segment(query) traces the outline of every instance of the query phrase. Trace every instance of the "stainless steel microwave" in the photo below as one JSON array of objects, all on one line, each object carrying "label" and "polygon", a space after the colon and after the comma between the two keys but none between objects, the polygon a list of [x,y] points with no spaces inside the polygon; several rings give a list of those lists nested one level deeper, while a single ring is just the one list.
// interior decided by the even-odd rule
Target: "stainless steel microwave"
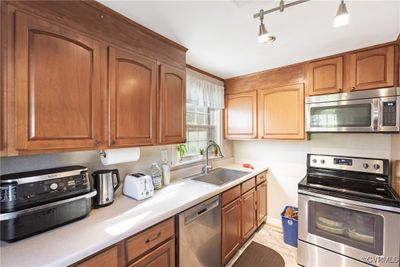
[{"label": "stainless steel microwave", "polygon": [[400,87],[396,88],[387,88],[364,91],[307,97],[305,106],[306,110],[306,132],[400,132]]}]

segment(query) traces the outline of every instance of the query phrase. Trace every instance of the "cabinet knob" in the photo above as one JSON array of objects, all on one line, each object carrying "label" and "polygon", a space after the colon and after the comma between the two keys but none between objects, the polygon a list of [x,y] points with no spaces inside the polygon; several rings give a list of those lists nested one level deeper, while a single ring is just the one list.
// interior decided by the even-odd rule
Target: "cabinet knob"
[{"label": "cabinet knob", "polygon": [[94,141],[95,145],[100,145],[100,141],[98,139],[94,139],[96,140]]},{"label": "cabinet knob", "polygon": [[112,145],[114,145],[116,144],[116,140],[112,140],[111,144],[112,142]]}]

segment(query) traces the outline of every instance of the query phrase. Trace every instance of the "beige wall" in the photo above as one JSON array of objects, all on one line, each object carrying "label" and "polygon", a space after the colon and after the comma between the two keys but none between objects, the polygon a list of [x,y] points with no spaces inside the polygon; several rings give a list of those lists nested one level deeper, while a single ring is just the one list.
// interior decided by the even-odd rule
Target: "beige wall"
[{"label": "beige wall", "polygon": [[400,134],[395,134],[393,135],[392,136],[392,140],[391,155],[393,164],[392,167],[392,171],[393,175],[392,176],[392,184],[397,193],[400,195]]},{"label": "beige wall", "polygon": [[268,193],[268,211],[270,223],[280,225],[280,213],[285,205],[292,205],[297,206],[297,184],[306,175],[306,157],[307,153],[318,153],[325,154],[370,157],[391,158],[393,152],[391,148],[392,136],[383,134],[313,134],[310,141],[289,141],[267,140],[243,141],[235,141],[233,147],[234,157],[237,162],[244,162],[248,161],[264,163],[270,167]]}]

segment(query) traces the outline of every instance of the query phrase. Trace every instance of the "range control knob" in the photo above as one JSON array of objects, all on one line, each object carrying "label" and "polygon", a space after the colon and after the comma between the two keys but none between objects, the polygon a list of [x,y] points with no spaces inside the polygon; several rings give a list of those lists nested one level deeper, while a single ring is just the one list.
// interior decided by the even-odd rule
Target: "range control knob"
[{"label": "range control knob", "polygon": [[49,186],[51,190],[56,190],[58,188],[58,184],[56,183],[51,183],[53,184],[49,184],[51,185]]},{"label": "range control knob", "polygon": [[369,168],[369,164],[368,163],[364,163],[363,166],[364,169],[368,169]]},{"label": "range control knob", "polygon": [[380,168],[380,165],[378,164],[374,164],[373,167],[376,171],[377,170]]},{"label": "range control knob", "polygon": [[318,160],[314,159],[313,158],[312,163],[317,163],[317,161]]},{"label": "range control knob", "polygon": [[325,164],[325,160],[323,159],[321,159],[320,162],[321,164]]}]

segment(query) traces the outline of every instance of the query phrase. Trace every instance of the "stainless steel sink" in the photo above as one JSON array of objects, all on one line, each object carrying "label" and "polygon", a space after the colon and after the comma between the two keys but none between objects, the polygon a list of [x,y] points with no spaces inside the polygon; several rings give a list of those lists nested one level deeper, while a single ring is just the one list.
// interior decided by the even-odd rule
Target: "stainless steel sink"
[{"label": "stainless steel sink", "polygon": [[195,176],[195,177],[191,179],[194,180],[213,184],[218,185],[222,185],[240,178],[250,173],[249,172],[232,170],[231,169],[219,168],[216,169],[211,171],[207,174],[203,174]]}]

